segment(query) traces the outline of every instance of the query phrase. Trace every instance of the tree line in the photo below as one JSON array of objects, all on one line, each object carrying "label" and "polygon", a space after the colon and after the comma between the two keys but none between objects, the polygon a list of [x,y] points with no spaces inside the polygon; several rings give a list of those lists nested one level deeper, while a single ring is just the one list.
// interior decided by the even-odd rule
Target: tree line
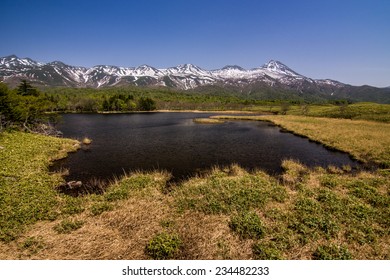
[{"label": "tree line", "polygon": [[[27,130],[43,123],[50,123],[55,113],[80,112],[122,112],[164,110],[248,110],[255,111],[257,107],[268,106],[270,112],[275,108],[280,106],[280,113],[285,115],[292,105],[299,105],[302,109],[302,114],[308,113],[310,103],[305,100],[291,99],[280,99],[265,100],[254,99],[248,96],[239,97],[228,92],[209,91],[205,93],[199,92],[188,92],[167,88],[153,88],[131,87],[92,89],[94,88],[44,88],[40,91],[28,82],[24,80],[14,89],[9,89],[6,84],[0,82],[0,129],[2,130],[6,127],[21,127]],[[334,100],[329,102],[340,106],[341,110],[345,108],[351,102],[346,100]]]},{"label": "tree line", "polygon": [[54,114],[49,113],[68,112],[87,112],[110,111],[152,111],[156,109],[156,101],[150,97],[139,96],[137,98],[130,94],[115,93],[110,95],[104,94],[91,95],[85,94],[53,93],[40,91],[28,82],[24,80],[14,89],[9,89],[5,83],[0,82],[0,131],[11,128],[22,128],[25,130],[31,130],[42,129],[42,124],[46,124],[48,130],[50,126],[50,122],[54,121]]}]

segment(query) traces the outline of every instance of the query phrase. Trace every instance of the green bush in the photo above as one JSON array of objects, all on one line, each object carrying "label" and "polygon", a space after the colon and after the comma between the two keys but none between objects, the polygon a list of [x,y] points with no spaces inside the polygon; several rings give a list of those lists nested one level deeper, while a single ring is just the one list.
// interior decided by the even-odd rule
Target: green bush
[{"label": "green bush", "polygon": [[143,111],[152,111],[156,109],[156,103],[152,98],[148,97],[141,97],[138,101],[138,110]]}]

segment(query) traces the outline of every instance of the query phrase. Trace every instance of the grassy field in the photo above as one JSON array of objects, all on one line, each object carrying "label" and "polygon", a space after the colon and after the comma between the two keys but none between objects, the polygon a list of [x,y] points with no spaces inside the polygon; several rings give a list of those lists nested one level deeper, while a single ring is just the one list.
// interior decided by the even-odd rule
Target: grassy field
[{"label": "grassy field", "polygon": [[313,104],[289,105],[284,104],[280,105],[274,104],[266,106],[254,106],[250,109],[253,111],[263,112],[277,114],[281,114],[284,107],[286,115],[296,115],[316,117],[336,118],[358,120],[366,120],[390,123],[390,104],[381,104],[365,102],[359,102],[361,103],[349,104],[339,104],[341,105],[323,104],[319,105]]},{"label": "grassy field", "polygon": [[[276,178],[261,171],[248,172],[235,165],[222,168],[215,168],[205,175],[174,184],[169,183],[170,174],[162,172],[129,174],[108,186],[103,194],[91,194],[78,197],[72,197],[58,192],[55,187],[62,181],[60,174],[49,174],[47,168],[51,159],[62,157],[77,146],[76,141],[19,133],[3,133],[0,137],[0,239],[0,259],[390,259],[390,172],[385,169],[374,171],[357,171],[351,172],[350,168],[309,168],[288,159],[283,162],[284,173]],[[350,146],[355,157],[385,165],[389,162],[389,152],[383,147],[389,142],[380,142],[381,152],[372,153],[381,132],[388,136],[388,124],[345,120],[306,118],[294,116],[262,116],[289,129],[311,137],[311,130],[323,143],[345,150]],[[345,138],[336,141],[340,136],[335,133],[345,126],[351,128],[344,131]],[[362,131],[367,130],[367,137],[352,145],[354,137],[362,137]],[[331,127],[334,132],[325,137]],[[363,154],[364,146],[371,147]]]},{"label": "grassy field", "polygon": [[65,199],[60,198],[54,188],[62,179],[59,173],[52,175],[48,174],[48,168],[50,161],[65,157],[69,151],[75,151],[78,147],[78,142],[72,140],[41,136],[40,135],[15,132],[13,133],[0,133],[0,225],[0,241],[10,241],[16,239],[27,225],[32,224],[40,220],[52,220],[56,218],[62,210],[61,205]]}]

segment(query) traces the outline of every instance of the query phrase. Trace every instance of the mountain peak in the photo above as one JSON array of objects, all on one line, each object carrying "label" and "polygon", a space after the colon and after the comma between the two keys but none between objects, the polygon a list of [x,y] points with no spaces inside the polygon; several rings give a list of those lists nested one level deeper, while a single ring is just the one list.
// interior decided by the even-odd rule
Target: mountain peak
[{"label": "mountain peak", "polygon": [[136,68],[136,69],[143,70],[147,69],[151,69],[155,70],[155,68],[149,65],[145,64],[141,65],[137,67]]},{"label": "mountain peak", "polygon": [[194,69],[199,70],[201,69],[197,66],[192,64],[185,63],[187,64],[182,64],[177,66],[177,67],[182,69],[189,70]]},{"label": "mountain peak", "polygon": [[57,66],[61,67],[68,66],[66,64],[60,61],[52,61],[54,62],[50,62],[49,65]]},{"label": "mountain peak", "polygon": [[4,65],[7,67],[33,67],[43,65],[29,58],[20,58],[15,55],[8,55],[10,56],[2,57],[0,59],[0,65]]},{"label": "mountain peak", "polygon": [[241,67],[237,65],[228,65],[224,66],[221,70],[238,70],[243,71],[245,70]]},{"label": "mountain peak", "polygon": [[285,68],[289,68],[286,65],[279,61],[275,60],[270,60],[268,63],[264,64],[263,68],[265,68],[271,70],[275,70]]},{"label": "mountain peak", "polygon": [[275,60],[270,60],[267,64],[263,65],[263,67],[262,68],[269,71],[273,73],[281,74],[291,76],[301,76],[301,75],[297,73],[284,64],[279,61]]},{"label": "mountain peak", "polygon": [[6,58],[11,59],[17,59],[19,58],[15,55],[13,54],[8,56],[4,57]]}]

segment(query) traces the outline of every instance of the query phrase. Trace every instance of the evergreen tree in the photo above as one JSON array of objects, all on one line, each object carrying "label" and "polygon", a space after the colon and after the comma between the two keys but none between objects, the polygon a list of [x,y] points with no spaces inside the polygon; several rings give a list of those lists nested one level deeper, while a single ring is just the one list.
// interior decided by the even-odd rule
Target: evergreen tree
[{"label": "evergreen tree", "polygon": [[39,93],[36,88],[33,87],[30,83],[25,80],[22,80],[20,84],[17,88],[17,93],[24,96],[30,96],[28,95],[37,96],[39,95]]},{"label": "evergreen tree", "polygon": [[22,81],[22,82],[15,91],[10,91],[4,83],[0,83],[0,112],[2,127],[9,126],[22,126],[28,130],[36,124],[39,123],[45,119],[45,113],[48,108],[50,102],[26,81]]}]

